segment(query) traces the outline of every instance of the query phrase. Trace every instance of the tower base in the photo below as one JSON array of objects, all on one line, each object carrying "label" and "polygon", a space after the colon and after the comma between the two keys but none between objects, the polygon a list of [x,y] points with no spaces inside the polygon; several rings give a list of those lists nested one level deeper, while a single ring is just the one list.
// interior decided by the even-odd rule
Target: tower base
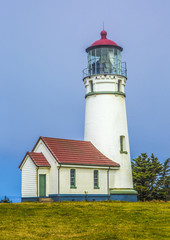
[{"label": "tower base", "polygon": [[131,202],[137,202],[137,191],[136,191],[132,189],[110,189],[110,200],[126,201]]}]

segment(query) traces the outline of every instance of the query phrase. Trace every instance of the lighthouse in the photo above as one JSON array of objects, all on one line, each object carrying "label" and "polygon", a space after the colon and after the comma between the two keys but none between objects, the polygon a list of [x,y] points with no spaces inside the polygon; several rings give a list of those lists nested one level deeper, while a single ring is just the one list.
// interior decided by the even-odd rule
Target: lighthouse
[{"label": "lighthouse", "polygon": [[121,55],[123,48],[116,44],[114,41],[107,39],[107,33],[104,29],[101,33],[101,39],[94,42],[91,46],[86,49],[88,60],[87,68],[83,70],[83,80],[86,91],[85,100],[86,98],[85,119],[84,141],[89,141],[103,154],[110,159],[120,164],[120,169],[114,172],[114,176],[111,180],[110,185],[115,189],[133,189],[132,172],[131,167],[130,152],[127,121],[125,98],[126,98],[125,87],[127,80],[127,72],[126,63],[121,61]]},{"label": "lighthouse", "polygon": [[117,200],[129,201],[133,202],[137,201],[137,193],[133,188],[128,132],[125,101],[125,87],[127,79],[127,74],[126,63],[122,62],[121,57],[122,47],[107,38],[107,32],[103,30],[101,33],[101,39],[95,42],[89,47],[86,50],[88,57],[88,63],[87,68],[83,71],[84,75],[83,80],[86,91],[85,97],[86,101],[85,120],[85,132],[84,141],[40,136],[32,151],[28,151],[24,157],[19,167],[22,174],[22,201],[58,201],[94,201]]}]

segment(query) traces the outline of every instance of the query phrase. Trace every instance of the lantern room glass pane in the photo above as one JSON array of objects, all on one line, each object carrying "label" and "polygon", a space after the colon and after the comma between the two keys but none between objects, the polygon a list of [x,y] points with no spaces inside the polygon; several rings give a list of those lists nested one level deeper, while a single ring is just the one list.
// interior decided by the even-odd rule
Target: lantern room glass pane
[{"label": "lantern room glass pane", "polygon": [[100,74],[100,66],[101,62],[100,64],[101,54],[101,48],[97,48],[96,51],[96,73],[99,74]]},{"label": "lantern room glass pane", "polygon": [[109,66],[109,71],[112,75],[113,73],[113,69],[115,65],[114,62],[114,49],[112,48],[108,48],[108,52]]},{"label": "lantern room glass pane", "polygon": [[123,64],[122,66],[121,59],[121,51],[118,49],[114,47],[96,47],[88,52],[88,71],[89,75],[106,74],[111,74],[122,75],[122,74],[126,76],[126,67],[125,69]]},{"label": "lantern room glass pane", "polygon": [[88,53],[88,64],[90,64],[91,60],[91,53],[92,55],[91,51],[91,49]]},{"label": "lantern room glass pane", "polygon": [[91,64],[92,70],[92,74],[95,74],[95,49],[92,50]]}]

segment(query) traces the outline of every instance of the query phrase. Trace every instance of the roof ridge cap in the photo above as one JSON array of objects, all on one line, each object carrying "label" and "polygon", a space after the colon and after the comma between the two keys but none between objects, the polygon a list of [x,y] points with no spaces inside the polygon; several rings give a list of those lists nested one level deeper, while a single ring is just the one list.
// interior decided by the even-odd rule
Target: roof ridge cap
[{"label": "roof ridge cap", "polygon": [[53,139],[57,139],[64,140],[73,141],[86,142],[90,142],[92,141],[79,140],[72,139],[62,138],[49,137],[45,137],[41,136],[39,137],[43,139],[46,138],[50,139],[49,138]]}]

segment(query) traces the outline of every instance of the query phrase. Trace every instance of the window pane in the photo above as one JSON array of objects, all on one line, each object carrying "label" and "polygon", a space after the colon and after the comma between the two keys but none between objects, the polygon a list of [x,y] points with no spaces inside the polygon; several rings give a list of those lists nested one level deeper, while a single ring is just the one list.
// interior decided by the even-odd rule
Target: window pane
[{"label": "window pane", "polygon": [[122,136],[120,136],[120,151],[123,151],[123,145]]},{"label": "window pane", "polygon": [[91,81],[89,81],[89,91],[92,92],[93,92],[93,82]]},{"label": "window pane", "polygon": [[101,60],[101,48],[97,48],[96,51],[96,73],[99,74],[100,74],[100,70]]},{"label": "window pane", "polygon": [[92,70],[92,74],[95,74],[95,49],[92,50],[91,64]]},{"label": "window pane", "polygon": [[118,80],[118,92],[121,92],[121,80]]},{"label": "window pane", "polygon": [[115,73],[113,72],[115,63],[114,62],[114,49],[112,48],[108,48],[108,64],[107,62],[108,68],[108,72],[112,74]]},{"label": "window pane", "polygon": [[88,53],[88,69],[90,76],[91,74],[91,66],[92,68],[91,63],[91,59],[92,51],[91,49]]},{"label": "window pane", "polygon": [[75,169],[71,169],[70,172],[70,185],[71,187],[75,187]]},{"label": "window pane", "polygon": [[126,150],[125,143],[125,136],[120,136],[120,151],[125,151]]},{"label": "window pane", "polygon": [[98,187],[98,170],[94,170],[94,187]]}]

